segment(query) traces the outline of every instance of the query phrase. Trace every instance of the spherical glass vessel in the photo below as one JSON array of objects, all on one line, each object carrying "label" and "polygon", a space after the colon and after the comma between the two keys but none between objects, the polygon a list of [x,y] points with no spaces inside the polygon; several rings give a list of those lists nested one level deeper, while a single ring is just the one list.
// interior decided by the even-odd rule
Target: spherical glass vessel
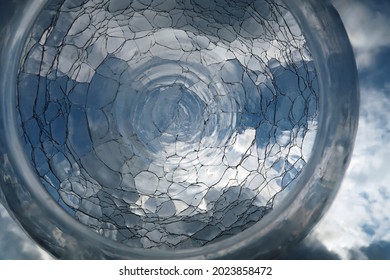
[{"label": "spherical glass vessel", "polygon": [[12,215],[36,242],[57,258],[95,259],[190,258],[276,258],[305,236],[332,201],[349,161],[358,122],[358,94],[355,61],[345,30],[334,8],[326,1],[227,1],[165,1],[139,0],[135,1],[79,0],[20,1],[13,3],[15,14],[5,17],[1,34],[1,134],[0,139],[2,200]]}]

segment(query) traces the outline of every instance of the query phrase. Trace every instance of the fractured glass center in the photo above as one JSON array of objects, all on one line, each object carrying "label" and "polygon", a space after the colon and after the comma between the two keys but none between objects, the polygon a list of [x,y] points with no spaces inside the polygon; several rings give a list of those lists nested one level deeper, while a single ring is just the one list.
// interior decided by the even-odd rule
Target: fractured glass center
[{"label": "fractured glass center", "polygon": [[310,155],[316,133],[318,114],[318,90],[316,70],[309,50],[296,22],[281,2],[268,0],[246,1],[217,0],[213,1],[168,1],[146,0],[123,1],[93,0],[54,0],[49,2],[36,21],[26,44],[18,77],[18,106],[20,130],[26,152],[44,187],[67,213],[103,236],[134,247],[170,249],[180,249],[197,247],[229,237],[251,226],[272,210],[275,197],[280,192],[293,188]]}]

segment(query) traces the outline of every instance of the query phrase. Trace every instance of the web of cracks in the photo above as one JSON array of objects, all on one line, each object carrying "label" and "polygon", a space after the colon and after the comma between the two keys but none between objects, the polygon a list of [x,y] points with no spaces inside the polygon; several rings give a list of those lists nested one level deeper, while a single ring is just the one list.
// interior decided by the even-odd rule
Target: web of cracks
[{"label": "web of cracks", "polygon": [[317,124],[318,90],[316,71],[304,38],[288,10],[278,1],[155,1],[149,0],[127,1],[66,1],[50,1],[36,22],[27,43],[18,78],[18,106],[21,135],[32,164],[46,189],[63,209],[82,223],[103,235],[116,241],[141,248],[193,248],[229,237],[256,223],[272,209],[277,194],[294,186],[311,152]]}]

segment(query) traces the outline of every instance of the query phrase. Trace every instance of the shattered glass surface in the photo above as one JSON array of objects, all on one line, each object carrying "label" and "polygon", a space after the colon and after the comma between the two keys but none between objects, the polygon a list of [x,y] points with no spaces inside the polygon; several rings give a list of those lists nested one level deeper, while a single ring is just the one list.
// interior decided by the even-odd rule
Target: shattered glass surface
[{"label": "shattered glass surface", "polygon": [[272,209],[276,195],[286,189],[293,188],[310,155],[317,129],[318,109],[318,88],[316,70],[307,45],[296,22],[283,4],[270,0],[247,1],[209,0],[202,1],[122,0],[58,0],[49,2],[36,21],[26,44],[19,73],[17,102],[21,135],[25,150],[44,187],[65,211],[79,221],[107,238],[135,247],[147,248],[180,249],[197,247],[232,236],[257,222]]}]

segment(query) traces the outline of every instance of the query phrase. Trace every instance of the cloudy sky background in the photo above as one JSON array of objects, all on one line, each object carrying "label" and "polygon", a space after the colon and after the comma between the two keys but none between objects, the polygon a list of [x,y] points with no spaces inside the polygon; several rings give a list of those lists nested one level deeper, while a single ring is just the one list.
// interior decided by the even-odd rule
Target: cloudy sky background
[{"label": "cloudy sky background", "polygon": [[332,206],[316,227],[289,257],[294,258],[390,259],[390,176],[388,160],[390,156],[390,80],[387,75],[390,71],[389,57],[390,51],[390,3],[385,1],[332,0],[344,23],[354,49],[359,72],[361,99],[359,126],[355,147],[350,165],[340,190]]},{"label": "cloudy sky background", "polygon": [[[359,72],[361,95],[361,107],[358,134],[351,163],[343,183],[334,203],[324,217],[308,236],[287,258],[294,259],[390,259],[390,176],[388,160],[390,156],[390,79],[386,73],[390,73],[390,2],[383,0],[366,1],[362,0],[332,0],[340,15],[345,25],[355,52]],[[0,259],[47,259],[51,257],[36,246],[23,232],[8,215],[4,207],[0,205]]]}]

